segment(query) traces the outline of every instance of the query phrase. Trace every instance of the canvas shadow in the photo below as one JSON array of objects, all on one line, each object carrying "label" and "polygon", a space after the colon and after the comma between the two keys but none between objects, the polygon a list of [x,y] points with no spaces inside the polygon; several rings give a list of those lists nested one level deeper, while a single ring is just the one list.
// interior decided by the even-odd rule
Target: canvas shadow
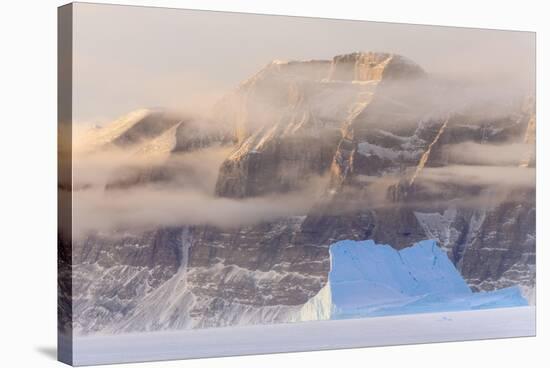
[{"label": "canvas shadow", "polygon": [[55,360],[57,360],[57,348],[54,346],[43,346],[39,347],[36,347],[35,350],[48,358]]}]

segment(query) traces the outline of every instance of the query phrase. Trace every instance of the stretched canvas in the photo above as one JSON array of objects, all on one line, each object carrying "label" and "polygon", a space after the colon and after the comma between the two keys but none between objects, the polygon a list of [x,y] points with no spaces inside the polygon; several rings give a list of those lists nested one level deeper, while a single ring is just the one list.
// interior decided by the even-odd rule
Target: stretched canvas
[{"label": "stretched canvas", "polygon": [[74,365],[81,365],[526,336],[535,336],[535,33],[523,32],[142,7],[74,3],[59,8],[59,228],[58,232],[59,360]]}]

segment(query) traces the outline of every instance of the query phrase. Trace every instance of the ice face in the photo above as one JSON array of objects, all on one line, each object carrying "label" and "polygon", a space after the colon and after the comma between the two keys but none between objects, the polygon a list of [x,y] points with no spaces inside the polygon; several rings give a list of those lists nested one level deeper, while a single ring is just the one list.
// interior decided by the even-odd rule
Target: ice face
[{"label": "ice face", "polygon": [[331,270],[329,275],[332,297],[332,319],[459,310],[466,310],[521,306],[527,305],[527,301],[522,296],[519,287],[512,287],[491,292],[473,293],[465,281],[444,252],[438,246],[434,240],[421,241],[410,247],[398,251],[388,245],[380,245],[371,240],[363,241],[344,240],[333,244],[330,249],[331,259]]}]

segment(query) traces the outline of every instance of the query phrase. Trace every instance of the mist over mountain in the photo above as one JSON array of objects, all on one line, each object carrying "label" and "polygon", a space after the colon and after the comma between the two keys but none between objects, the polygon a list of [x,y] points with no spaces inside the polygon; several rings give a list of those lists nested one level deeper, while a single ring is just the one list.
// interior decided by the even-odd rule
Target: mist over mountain
[{"label": "mist over mountain", "polygon": [[328,283],[331,244],[341,240],[369,240],[401,250],[426,239],[435,239],[472,291],[489,291],[517,285],[533,304],[535,279],[535,111],[533,91],[498,80],[460,80],[435,76],[404,56],[374,52],[360,52],[336,56],[332,60],[273,61],[239,85],[205,112],[143,109],[77,136],[74,163],[74,281],[76,329],[81,333],[190,328],[295,321],[322,315],[322,311],[307,312]]}]

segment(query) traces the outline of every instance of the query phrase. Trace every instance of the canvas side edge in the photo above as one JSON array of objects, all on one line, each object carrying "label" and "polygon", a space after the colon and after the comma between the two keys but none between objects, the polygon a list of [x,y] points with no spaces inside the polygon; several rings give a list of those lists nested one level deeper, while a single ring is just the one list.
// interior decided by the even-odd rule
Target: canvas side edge
[{"label": "canvas side edge", "polygon": [[57,32],[58,50],[57,75],[58,141],[58,182],[57,191],[58,197],[57,201],[58,209],[58,240],[57,244],[58,272],[57,280],[58,300],[57,314],[58,336],[57,359],[62,362],[71,365],[73,364],[73,335],[72,320],[73,316],[72,295],[72,172],[72,142],[73,130],[72,126],[73,64],[73,4],[68,4],[58,8],[58,28]]}]

